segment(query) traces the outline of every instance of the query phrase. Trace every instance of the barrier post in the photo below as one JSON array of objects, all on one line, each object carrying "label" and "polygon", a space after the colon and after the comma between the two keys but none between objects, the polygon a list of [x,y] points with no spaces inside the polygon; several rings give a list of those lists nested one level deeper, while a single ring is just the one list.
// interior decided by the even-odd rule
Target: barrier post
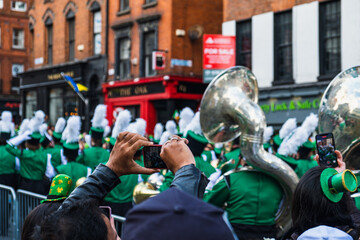
[{"label": "barrier post", "polygon": [[16,197],[14,189],[8,186],[7,186],[0,184],[0,239],[15,239],[16,235],[16,223],[15,219],[16,205]]},{"label": "barrier post", "polygon": [[[117,231],[119,236],[122,237],[121,234],[122,236],[124,224],[122,223],[124,223],[126,219],[127,218],[116,215],[112,215],[112,216],[114,220],[115,228]],[[121,229],[121,230],[120,232],[119,229]],[[120,227],[121,224],[121,228]]]}]

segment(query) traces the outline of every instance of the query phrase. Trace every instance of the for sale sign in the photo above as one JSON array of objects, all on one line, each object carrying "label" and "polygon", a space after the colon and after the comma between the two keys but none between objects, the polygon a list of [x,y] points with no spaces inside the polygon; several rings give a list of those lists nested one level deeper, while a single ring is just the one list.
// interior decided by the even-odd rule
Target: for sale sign
[{"label": "for sale sign", "polygon": [[203,76],[204,82],[210,82],[216,73],[218,73],[222,70],[226,69],[230,67],[235,66],[235,37],[233,36],[213,35],[205,34],[203,38],[203,68],[204,72]]}]

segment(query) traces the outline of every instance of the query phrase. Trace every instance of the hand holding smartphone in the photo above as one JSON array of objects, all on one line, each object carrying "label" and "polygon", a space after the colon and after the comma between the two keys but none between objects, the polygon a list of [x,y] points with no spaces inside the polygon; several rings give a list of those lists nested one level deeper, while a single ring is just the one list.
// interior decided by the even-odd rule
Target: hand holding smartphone
[{"label": "hand holding smartphone", "polygon": [[324,133],[326,134],[322,134],[316,135],[316,144],[317,150],[319,157],[319,165],[322,166],[330,167],[334,168],[338,167],[337,156],[335,152],[335,145],[334,138],[332,133]]},{"label": "hand holding smartphone", "polygon": [[147,168],[166,169],[167,169],[167,166],[163,160],[161,159],[160,154],[162,146],[163,145],[153,145],[151,146],[144,146],[143,149],[144,166]]}]

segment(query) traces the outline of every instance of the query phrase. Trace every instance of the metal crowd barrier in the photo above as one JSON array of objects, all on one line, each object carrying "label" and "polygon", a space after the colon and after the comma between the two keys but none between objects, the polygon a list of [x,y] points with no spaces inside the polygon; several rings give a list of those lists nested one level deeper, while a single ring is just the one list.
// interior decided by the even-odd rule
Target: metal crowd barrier
[{"label": "metal crowd barrier", "polygon": [[115,229],[117,230],[119,236],[122,237],[121,234],[122,236],[124,224],[122,223],[124,223],[126,219],[127,218],[116,215],[113,215],[112,213],[112,217],[114,218]]},{"label": "metal crowd barrier", "polygon": [[[23,224],[26,217],[32,210],[40,204],[40,201],[46,198],[46,196],[27,191],[21,189],[17,190],[16,195],[13,188],[0,184],[0,239],[5,240],[20,239]],[[114,219],[114,223],[120,237],[123,229],[123,224],[127,218],[115,215],[111,215]]]},{"label": "metal crowd barrier", "polygon": [[15,217],[16,207],[15,203],[16,201],[16,197],[14,189],[10,187],[3,185],[0,184],[0,239],[15,239],[17,231],[16,230],[16,222]]},{"label": "metal crowd barrier", "polygon": [[16,206],[17,212],[16,217],[17,235],[17,239],[20,239],[23,224],[26,217],[34,208],[40,204],[40,201],[46,198],[46,196],[19,189],[16,193]]}]

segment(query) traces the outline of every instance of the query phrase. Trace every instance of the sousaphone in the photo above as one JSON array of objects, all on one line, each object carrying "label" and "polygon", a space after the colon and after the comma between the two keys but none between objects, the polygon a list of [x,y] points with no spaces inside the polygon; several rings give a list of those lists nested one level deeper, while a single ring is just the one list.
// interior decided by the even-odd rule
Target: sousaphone
[{"label": "sousaphone", "polygon": [[[203,96],[200,107],[200,121],[202,130],[204,135],[210,142],[219,143],[228,142],[240,136],[240,147],[243,155],[246,160],[256,171],[260,171],[269,175],[278,181],[283,190],[284,194],[282,203],[276,217],[276,222],[281,235],[291,227],[291,219],[290,208],[294,191],[298,182],[298,177],[291,167],[280,159],[264,150],[263,145],[263,133],[266,126],[266,121],[264,113],[257,103],[258,99],[258,88],[257,81],[253,73],[245,67],[238,66],[227,69],[213,79],[207,88]],[[250,171],[249,169],[244,171]]]}]

